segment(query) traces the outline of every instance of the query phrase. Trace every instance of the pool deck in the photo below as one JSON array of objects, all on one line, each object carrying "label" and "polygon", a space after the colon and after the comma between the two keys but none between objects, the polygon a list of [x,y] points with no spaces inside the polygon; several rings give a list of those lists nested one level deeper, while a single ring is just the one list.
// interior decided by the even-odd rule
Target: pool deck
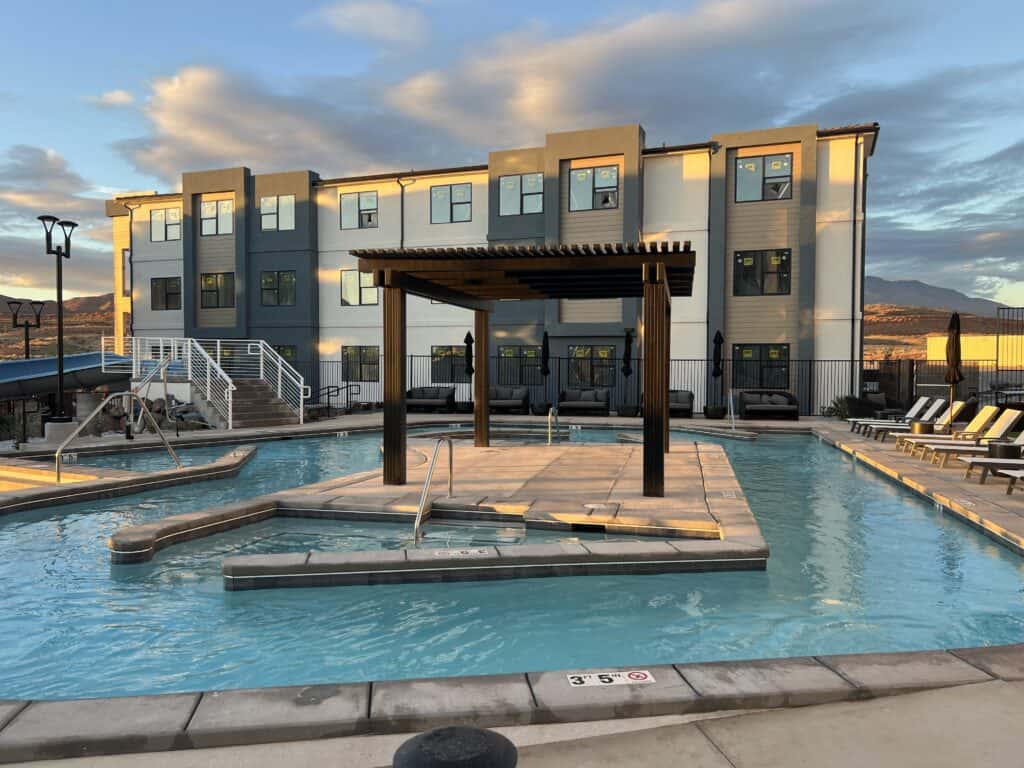
[{"label": "pool deck", "polygon": [[[405,734],[444,725],[465,724],[493,728],[514,728],[528,745],[529,728],[554,733],[559,724],[578,724],[560,731],[580,749],[587,734],[634,730],[642,736],[653,718],[676,718],[653,723],[682,728],[692,719],[690,747],[662,762],[647,761],[658,740],[633,740],[631,759],[615,760],[615,742],[585,740],[598,750],[593,762],[575,761],[563,751],[548,762],[523,761],[521,765],[694,765],[715,767],[770,765],[1017,765],[1020,759],[1016,716],[1024,702],[1024,645],[951,650],[641,666],[617,669],[551,671],[471,677],[369,682],[62,701],[0,701],[0,764],[67,758],[92,758],[75,765],[120,766],[332,764],[343,753],[351,766],[384,766]],[[885,763],[856,761],[858,750],[886,750],[924,727],[933,746],[947,721],[955,727],[958,762],[917,761],[900,749]],[[767,709],[749,734],[721,715]],[[887,736],[878,742],[858,741],[860,716],[873,712],[872,731]],[[578,685],[580,675],[610,675],[621,683]],[[1014,759],[1002,763],[987,750],[995,739]],[[942,697],[938,709],[921,709],[914,697]],[[388,753],[358,758],[359,749],[375,743]],[[320,753],[323,760],[285,759]],[[129,758],[97,758],[104,755],[134,755]],[[766,747],[775,761],[764,763]],[[689,751],[693,761],[678,762]],[[798,756],[820,755],[802,762]]]},{"label": "pool deck", "polygon": [[850,431],[847,424],[833,420],[816,426],[813,431],[816,436],[853,457],[857,461],[941,506],[946,513],[964,522],[1020,555],[1024,555],[1024,493],[1006,495],[1007,479],[990,476],[985,484],[980,484],[977,472],[971,479],[965,478],[965,464],[952,460],[946,468],[907,455],[896,449],[894,438],[881,442]]},{"label": "pool deck", "polygon": [[[666,458],[666,496],[661,498],[642,497],[642,450],[639,446],[607,444],[514,445],[479,448],[459,443],[454,444],[455,495],[447,498],[445,456],[432,480],[430,517],[528,529],[606,533],[616,540],[507,545],[454,549],[414,548],[349,552],[310,552],[233,556],[223,562],[224,586],[228,590],[407,582],[692,571],[764,569],[768,555],[767,546],[722,447],[716,445],[676,440]],[[407,486],[384,486],[380,470],[344,476],[221,507],[174,516],[120,530],[110,538],[111,557],[114,563],[144,562],[164,547],[279,516],[396,522],[406,525],[411,536],[432,443],[411,439]]]}]

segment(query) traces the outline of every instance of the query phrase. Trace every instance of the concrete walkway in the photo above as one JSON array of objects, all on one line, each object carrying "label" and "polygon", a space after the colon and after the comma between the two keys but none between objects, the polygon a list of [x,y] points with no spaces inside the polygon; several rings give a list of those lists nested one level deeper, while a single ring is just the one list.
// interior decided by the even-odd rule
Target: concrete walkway
[{"label": "concrete walkway", "polygon": [[[1019,766],[1024,760],[1020,746],[1019,713],[1024,710],[1024,682],[995,681],[862,702],[849,702],[743,714],[662,717],[497,729],[520,746],[520,768],[577,768],[627,766],[634,768],[795,768],[799,767],[858,768],[965,768],[969,766]],[[243,766],[257,768],[286,765],[343,765],[349,768],[383,768],[390,765],[392,754],[409,735],[400,734],[148,754],[138,754],[29,763],[34,767],[63,766],[70,768],[183,768]]]}]

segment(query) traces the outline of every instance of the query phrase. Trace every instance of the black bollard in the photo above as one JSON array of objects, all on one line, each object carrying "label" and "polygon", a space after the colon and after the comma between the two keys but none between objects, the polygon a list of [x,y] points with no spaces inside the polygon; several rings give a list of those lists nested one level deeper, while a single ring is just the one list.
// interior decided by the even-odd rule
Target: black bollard
[{"label": "black bollard", "polygon": [[405,742],[395,753],[393,768],[515,768],[518,759],[517,750],[513,743],[503,736],[493,731],[463,726],[452,726],[439,728],[423,733]]}]

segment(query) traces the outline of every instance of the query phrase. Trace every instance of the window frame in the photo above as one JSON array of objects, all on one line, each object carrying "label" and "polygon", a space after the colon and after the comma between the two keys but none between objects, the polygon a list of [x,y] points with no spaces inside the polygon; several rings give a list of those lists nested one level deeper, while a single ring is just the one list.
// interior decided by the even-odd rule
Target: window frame
[{"label": "window frame", "polygon": [[[465,345],[431,345],[430,363],[431,385],[442,384],[466,384],[471,383],[472,377],[466,374],[465,367]],[[435,371],[439,370],[443,373],[446,365],[451,375],[446,378],[442,375],[435,375]],[[462,362],[462,366],[457,368],[460,373],[456,374],[456,361]]]},{"label": "window frame", "polygon": [[130,298],[132,295],[132,269],[131,250],[128,248],[122,248],[121,253],[122,262],[121,265],[122,289],[121,296]]},{"label": "window frame", "polygon": [[[771,389],[790,390],[790,343],[734,343],[732,347],[733,385],[740,389]],[[744,347],[756,350],[757,357],[746,360],[740,356]],[[758,375],[756,384],[747,383],[755,369]],[[779,357],[771,358],[771,349],[785,351]]]},{"label": "window frame", "polygon": [[[151,311],[174,311],[182,309],[181,300],[181,278],[176,276],[168,277],[154,277],[150,279],[151,288],[150,295],[150,307]],[[158,289],[162,291],[163,301],[163,306],[157,306]],[[176,306],[169,306],[169,297],[176,296],[177,298]],[[167,289],[171,286],[172,280],[176,285],[176,291],[170,291]]]},{"label": "window frame", "polygon": [[[169,207],[171,208],[150,209],[149,230],[149,238],[151,243],[172,242],[181,240],[181,209],[177,207]],[[161,226],[162,230],[160,239],[154,238],[154,216],[160,213],[162,220]],[[177,221],[173,222],[169,221],[169,214],[173,212],[177,215]],[[171,227],[176,228],[176,236],[170,236]]]},{"label": "window frame", "polygon": [[[289,363],[295,363],[298,359],[298,346],[293,344],[272,344],[271,347],[282,359]],[[285,351],[286,350],[294,350],[290,353]]]},{"label": "window frame", "polygon": [[[341,347],[342,380],[346,382],[371,383],[380,383],[380,345],[347,345]],[[352,376],[352,366],[356,367],[356,377]],[[372,355],[368,358],[367,353],[372,350]],[[357,354],[353,356],[349,355],[353,350]],[[367,373],[368,369],[373,373]]]},{"label": "window frame", "polygon": [[[200,309],[222,309],[235,308],[236,303],[235,294],[235,272],[221,272],[217,273],[200,273]],[[207,277],[214,277],[215,287],[211,289],[203,286]],[[216,304],[207,304],[207,294],[213,294]],[[230,304],[222,304],[220,300],[224,297],[230,298]],[[230,293],[227,289],[228,277],[230,277]]]},{"label": "window frame", "polygon": [[[616,346],[604,344],[581,344],[568,346],[568,367],[567,386],[574,388],[589,389],[599,388],[608,389],[614,389],[616,378]],[[595,374],[595,361],[599,362],[596,368],[601,369],[606,377],[610,374],[611,383],[599,383],[598,378]],[[601,349],[610,350],[610,356],[606,357],[599,356],[595,357],[594,352]],[[580,375],[585,368],[589,372],[585,382]],[[588,355],[578,354],[578,350],[588,350]],[[605,382],[608,378],[602,378],[600,382]]]},{"label": "window frame", "polygon": [[[262,270],[260,273],[260,302],[262,307],[292,307],[296,305],[297,297],[297,279],[296,270]],[[291,275],[292,283],[292,293],[290,302],[281,302],[281,295],[282,287],[280,278],[284,275]],[[264,283],[265,278],[270,275],[274,275],[274,287],[268,288]],[[275,294],[277,299],[272,303],[268,303],[266,294],[271,292]]]},{"label": "window frame", "polygon": [[[473,221],[473,182],[456,182],[446,184],[434,185],[430,187],[430,193],[428,203],[430,224],[465,224]],[[434,196],[435,190],[448,189],[448,219],[440,221],[434,219]],[[468,187],[469,199],[455,202],[453,192],[454,187]],[[469,218],[456,220],[454,214],[456,206],[468,206]]]},{"label": "window frame", "polygon": [[[585,167],[570,168],[568,172],[570,176],[569,182],[570,186],[568,197],[568,212],[578,212],[614,210],[619,208],[620,182],[620,170],[617,164],[605,164]],[[572,191],[572,174],[581,171],[589,171],[589,207],[574,207]],[[598,185],[598,172],[606,169],[614,169],[615,175],[615,186],[603,185]],[[615,197],[615,204],[611,206],[598,206],[596,202],[597,196],[614,189]]]},{"label": "window frame", "polygon": [[[518,344],[516,345],[499,345],[497,349],[496,383],[501,386],[543,386],[543,377],[540,372],[541,353],[542,345]],[[518,365],[505,364],[514,360]],[[523,354],[527,350],[531,354]]]},{"label": "window frame", "polygon": [[[345,307],[368,306],[375,306],[379,305],[379,291],[377,286],[373,285],[373,277],[372,273],[361,272],[354,268],[340,269],[340,306]],[[345,301],[345,277],[346,273],[356,273],[356,277],[357,303],[350,303]],[[373,301],[364,301],[364,291],[373,290]],[[369,285],[365,284],[368,279]]]},{"label": "window frame", "polygon": [[[792,248],[786,248],[743,251],[734,251],[733,268],[733,297],[784,296],[792,295]],[[754,258],[755,280],[758,292],[737,292],[738,263],[741,259]],[[786,291],[767,291],[765,278],[767,274],[781,275],[783,262],[788,266],[784,274]],[[780,262],[775,269],[769,269],[771,257],[780,257]]]},{"label": "window frame", "polygon": [[[296,229],[295,206],[296,194],[286,194],[282,195],[264,195],[260,197],[259,213],[260,219],[260,232],[272,232],[293,231]],[[281,227],[281,201],[290,198],[291,202],[291,227]],[[264,211],[264,203],[269,200],[274,200],[273,211],[267,212]],[[267,218],[273,216],[273,227],[266,226]]]},{"label": "window frame", "polygon": [[[200,237],[208,237],[233,234],[234,230],[233,226],[234,222],[234,199],[218,199],[216,200],[200,200]],[[225,220],[231,223],[226,230],[222,232],[221,223],[221,217],[226,214],[222,209],[225,205],[230,207],[230,217]],[[203,210],[204,204],[213,204],[215,207],[215,214],[213,217],[205,216]],[[213,221],[214,231],[210,232],[204,231],[206,222]]]},{"label": "window frame", "polygon": [[[793,161],[794,153],[790,151],[736,157],[733,170],[734,202],[738,204],[756,202],[765,202],[791,200],[793,195]],[[760,160],[761,164],[759,188],[761,197],[741,200],[739,198],[739,164],[743,161]],[[781,180],[788,179],[788,194],[782,197],[765,197],[765,187],[769,180]],[[768,158],[787,157],[789,170],[787,174],[773,174],[769,175],[767,167]]]},{"label": "window frame", "polygon": [[[339,228],[344,231],[379,228],[379,193],[377,189],[351,192],[339,192]],[[344,215],[344,199],[354,197],[356,204],[356,226],[345,226]],[[363,196],[374,195],[374,207],[363,208]],[[372,225],[364,223],[363,215],[372,213],[374,216]]]},{"label": "window frame", "polygon": [[[530,172],[528,173],[500,175],[498,179],[499,199],[499,217],[533,215],[544,214],[544,177],[543,172]],[[516,212],[502,213],[502,202],[501,198],[502,184],[507,179],[518,179],[518,189],[517,193],[518,203],[518,208]],[[535,176],[540,177],[540,192],[524,192],[523,179],[528,176]],[[526,198],[538,198],[541,204],[539,210],[524,213],[524,205]]]}]

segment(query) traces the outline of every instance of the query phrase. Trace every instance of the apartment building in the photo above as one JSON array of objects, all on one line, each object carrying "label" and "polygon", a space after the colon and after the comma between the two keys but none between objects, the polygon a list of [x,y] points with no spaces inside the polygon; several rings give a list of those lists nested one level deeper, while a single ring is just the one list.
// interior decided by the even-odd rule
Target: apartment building
[{"label": "apartment building", "polygon": [[[380,301],[369,275],[359,275],[352,251],[368,248],[688,241],[698,256],[693,295],[672,301],[671,357],[695,361],[711,358],[715,333],[724,334],[726,356],[736,363],[736,386],[788,386],[789,360],[861,360],[867,163],[879,134],[877,123],[825,129],[810,125],[714,135],[707,142],[647,148],[642,126],[634,125],[548,134],[543,146],[490,152],[485,165],[328,179],[310,171],[253,175],[246,167],[182,174],[181,194],[131,195],[107,201],[107,212],[114,220],[115,334],[151,337],[262,338],[310,372],[322,361],[344,361],[345,378],[374,393],[383,338]],[[545,330],[554,356],[602,362],[622,356],[626,331],[635,332],[634,356],[642,355],[642,312],[637,299],[501,301],[491,315],[491,347],[500,358],[535,361]],[[429,378],[465,382],[456,362],[473,319],[470,311],[410,296],[408,353],[429,362]]]}]

